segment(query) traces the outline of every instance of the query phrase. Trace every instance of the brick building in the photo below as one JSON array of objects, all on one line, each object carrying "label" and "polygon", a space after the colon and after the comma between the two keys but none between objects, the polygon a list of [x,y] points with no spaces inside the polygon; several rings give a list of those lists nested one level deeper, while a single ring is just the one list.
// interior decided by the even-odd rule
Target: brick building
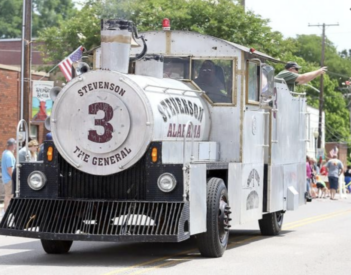
[{"label": "brick building", "polygon": [[[0,64],[5,65],[7,65],[19,67],[21,66],[21,58],[22,40],[20,39],[0,39]],[[37,68],[39,66],[44,65],[43,60],[39,50],[39,46],[41,43],[36,42],[34,38],[33,40],[32,45],[32,56],[31,65],[33,69]]]},{"label": "brick building", "polygon": [[[5,150],[7,138],[16,137],[16,130],[17,124],[20,118],[20,97],[21,63],[22,39],[0,39],[0,151]],[[32,70],[35,70],[44,64],[43,59],[40,53],[39,48],[40,43],[36,42],[34,37],[32,42],[31,65]],[[39,143],[41,143],[46,133],[46,130],[43,122],[31,122],[29,137],[38,139]],[[49,80],[49,75],[43,72],[32,71],[31,80]],[[30,107],[31,105],[31,96],[30,94]]]},{"label": "brick building", "polygon": [[[16,138],[16,129],[20,116],[20,85],[21,73],[20,68],[15,66],[1,65],[0,63],[0,150],[2,151],[5,149],[7,140],[12,137]],[[32,123],[32,125],[30,128],[30,136],[35,137],[41,142],[45,134],[44,126],[42,122]],[[38,80],[43,77],[45,77],[41,80],[48,80],[48,75],[45,73],[32,71],[31,80]]]}]

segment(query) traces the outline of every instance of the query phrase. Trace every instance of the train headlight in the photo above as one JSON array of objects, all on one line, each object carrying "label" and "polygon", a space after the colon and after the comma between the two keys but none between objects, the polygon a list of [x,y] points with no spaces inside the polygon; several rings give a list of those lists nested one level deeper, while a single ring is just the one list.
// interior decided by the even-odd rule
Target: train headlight
[{"label": "train headlight", "polygon": [[29,186],[32,190],[38,190],[42,189],[45,185],[47,180],[45,175],[41,172],[39,171],[35,171],[31,173],[30,174],[28,177],[27,182]]},{"label": "train headlight", "polygon": [[175,178],[172,174],[168,173],[163,173],[165,174],[160,175],[157,182],[159,189],[164,192],[171,192],[176,186],[177,182]]}]

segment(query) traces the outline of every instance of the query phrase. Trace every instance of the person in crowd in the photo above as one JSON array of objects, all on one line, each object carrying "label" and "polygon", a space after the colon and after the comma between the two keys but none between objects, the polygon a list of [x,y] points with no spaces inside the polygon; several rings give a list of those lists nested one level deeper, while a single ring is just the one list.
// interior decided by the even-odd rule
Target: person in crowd
[{"label": "person in crowd", "polygon": [[313,171],[314,176],[318,175],[319,173],[320,175],[320,169],[317,164],[317,160],[313,157],[310,157],[310,164]]},{"label": "person in crowd", "polygon": [[311,81],[320,75],[324,74],[327,70],[327,67],[323,67],[317,70],[310,72],[302,74],[299,74],[299,70],[302,68],[295,62],[289,61],[285,66],[285,70],[284,70],[280,72],[276,76],[276,78],[280,78],[284,79],[287,84],[290,91],[294,91],[296,83],[297,84],[305,84]]},{"label": "person in crowd", "polygon": [[[44,143],[42,143],[39,148],[38,161],[40,161],[44,160]],[[52,135],[50,131],[48,134],[47,132],[45,139],[47,141],[51,141],[52,139]]]},{"label": "person in crowd", "polygon": [[316,185],[318,189],[318,193],[317,198],[325,198],[329,195],[329,191],[327,187],[325,182],[321,179],[320,175],[316,175]]},{"label": "person in crowd", "polygon": [[347,168],[344,173],[345,180],[345,184],[347,187],[348,194],[349,193],[351,193],[351,165],[348,165]]},{"label": "person in crowd", "polygon": [[19,154],[19,162],[32,161],[37,161],[37,156],[39,145],[37,140],[36,139],[32,139],[32,140],[28,142],[28,152],[26,146],[20,149]]},{"label": "person in crowd", "polygon": [[324,176],[328,176],[328,172],[326,166],[325,167],[326,161],[324,160],[322,160],[320,170],[320,175]]},{"label": "person in crowd", "polygon": [[306,192],[306,197],[307,201],[311,201],[312,200],[311,191],[311,184],[312,170],[309,161],[310,161],[308,156],[306,156]]},{"label": "person in crowd", "polygon": [[14,138],[10,138],[7,142],[7,147],[2,154],[1,162],[2,170],[2,179],[4,186],[5,192],[4,207],[4,211],[6,211],[13,195],[12,190],[12,177],[13,171],[15,167],[16,161],[14,155],[14,154],[16,147],[16,141]]},{"label": "person in crowd", "polygon": [[331,159],[327,162],[326,167],[328,171],[328,177],[330,188],[330,194],[331,192],[330,199],[333,200],[338,200],[335,198],[336,190],[338,189],[338,185],[339,177],[343,171],[343,166],[342,162],[338,159],[336,154],[334,154]]}]

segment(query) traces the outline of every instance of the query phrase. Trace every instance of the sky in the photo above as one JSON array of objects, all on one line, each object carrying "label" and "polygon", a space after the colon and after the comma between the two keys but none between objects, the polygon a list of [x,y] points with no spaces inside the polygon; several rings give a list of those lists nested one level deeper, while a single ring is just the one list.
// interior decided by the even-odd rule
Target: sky
[{"label": "sky", "polygon": [[246,4],[246,11],[250,10],[257,14],[261,15],[262,18],[270,20],[269,26],[272,27],[272,30],[281,32],[285,38],[290,37],[296,37],[297,34],[311,34],[322,35],[322,27],[310,27],[307,25],[330,24],[339,24],[339,26],[334,26],[326,27],[326,36],[336,46],[338,51],[345,49],[351,49],[351,0],[245,0]]}]

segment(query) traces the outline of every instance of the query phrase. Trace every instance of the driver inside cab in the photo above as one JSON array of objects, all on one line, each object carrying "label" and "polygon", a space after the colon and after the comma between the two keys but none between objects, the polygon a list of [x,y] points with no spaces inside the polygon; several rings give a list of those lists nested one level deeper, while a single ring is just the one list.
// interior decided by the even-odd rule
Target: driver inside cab
[{"label": "driver inside cab", "polygon": [[[201,89],[205,91],[207,96],[215,103],[219,103],[222,102],[226,103],[231,102],[230,98],[227,96],[227,92],[225,87],[223,69],[220,67],[215,65],[213,61],[207,60],[202,63],[198,76],[194,81]],[[222,79],[220,79],[220,75],[223,75]]]}]

